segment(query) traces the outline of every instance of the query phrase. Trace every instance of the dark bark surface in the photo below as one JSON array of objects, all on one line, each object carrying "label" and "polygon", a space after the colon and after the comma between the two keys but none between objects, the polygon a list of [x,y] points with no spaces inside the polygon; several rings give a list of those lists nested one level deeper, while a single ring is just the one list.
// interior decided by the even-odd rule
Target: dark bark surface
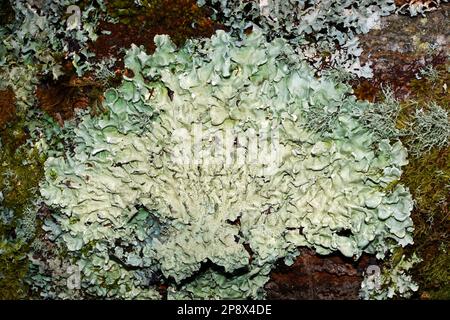
[{"label": "dark bark surface", "polygon": [[392,87],[397,98],[406,99],[415,93],[410,84],[411,80],[415,79],[420,70],[431,66],[435,67],[446,63],[447,57],[450,52],[450,30],[448,23],[450,16],[450,4],[442,4],[436,11],[427,13],[425,17],[419,16],[413,17],[395,14],[382,18],[380,29],[371,31],[367,34],[360,37],[360,42],[364,51],[361,57],[362,63],[371,62],[374,75],[373,79],[359,79],[355,88],[357,96],[373,102],[382,85]]},{"label": "dark bark surface", "polygon": [[301,300],[322,299],[327,300],[358,299],[359,292],[364,270],[366,269],[368,265],[376,263],[375,259],[367,256],[363,256],[356,262],[337,254],[321,256],[309,249],[300,249],[300,255],[292,266],[288,267],[281,262],[279,266],[272,273],[272,277],[266,286],[267,296],[268,299],[278,299]]}]

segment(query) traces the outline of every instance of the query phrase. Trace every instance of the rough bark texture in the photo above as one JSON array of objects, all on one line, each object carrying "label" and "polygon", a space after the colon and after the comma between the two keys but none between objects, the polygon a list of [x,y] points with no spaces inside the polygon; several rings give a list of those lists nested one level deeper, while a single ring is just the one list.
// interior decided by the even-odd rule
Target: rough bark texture
[{"label": "rough bark texture", "polygon": [[273,271],[271,279],[266,286],[267,294],[267,299],[287,299],[291,300],[318,299],[332,300],[343,299],[358,299],[358,297],[363,271],[371,264],[375,264],[376,260],[365,255],[356,262],[337,254],[322,256],[316,254],[313,250],[307,249],[302,249],[300,255],[293,265],[289,267],[280,262],[280,266]]},{"label": "rough bark texture", "polygon": [[1,129],[10,121],[14,118],[15,114],[15,96],[13,92],[11,90],[7,89],[8,90],[0,90],[0,129]]},{"label": "rough bark texture", "polygon": [[189,38],[209,37],[213,34],[215,30],[222,27],[211,19],[208,11],[204,8],[197,7],[196,0],[165,0],[157,1],[145,9],[141,7],[136,7],[133,0],[126,0],[122,1],[107,1],[106,3],[109,14],[119,19],[120,23],[114,24],[102,21],[99,26],[99,31],[107,30],[111,34],[100,34],[96,42],[91,44],[91,49],[96,55],[96,59],[113,56],[118,59],[117,67],[123,67],[123,48],[129,48],[132,43],[138,45],[143,45],[150,54],[155,49],[154,38],[157,34],[168,34],[177,45],[181,45]]},{"label": "rough bark texture", "polygon": [[370,101],[374,101],[381,85],[390,85],[393,89],[397,98],[403,99],[408,98],[413,92],[409,82],[425,67],[444,64],[450,51],[450,30],[447,26],[450,14],[450,4],[444,4],[437,10],[429,13],[425,16],[411,17],[403,15],[391,15],[382,19],[380,30],[373,30],[367,34],[360,37],[360,41],[364,50],[361,58],[362,62],[371,62],[374,75],[373,79],[356,81],[354,86],[357,96]]},{"label": "rough bark texture", "polygon": [[56,81],[52,80],[43,81],[38,85],[35,93],[38,101],[38,107],[51,116],[62,126],[65,120],[73,119],[76,109],[85,109],[90,107],[92,112],[97,113],[102,99],[102,95],[104,90],[101,84],[94,81],[87,77],[80,78],[74,75],[74,70],[70,69]]}]

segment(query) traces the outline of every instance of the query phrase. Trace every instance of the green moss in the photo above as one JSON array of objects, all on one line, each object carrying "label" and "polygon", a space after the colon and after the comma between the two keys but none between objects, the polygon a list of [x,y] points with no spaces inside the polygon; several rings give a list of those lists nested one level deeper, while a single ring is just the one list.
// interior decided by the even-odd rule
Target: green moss
[{"label": "green moss", "polygon": [[402,178],[403,183],[409,187],[417,203],[417,207],[422,211],[430,215],[437,212],[441,212],[443,203],[448,199],[448,183],[450,176],[450,167],[449,154],[450,150],[448,148],[443,150],[435,150],[419,158],[409,160],[409,164],[405,168]]},{"label": "green moss", "polygon": [[[408,250],[409,254],[415,253],[424,260],[413,268],[413,275],[420,287],[420,298],[445,299],[450,299],[449,267],[450,263],[448,232],[450,228],[449,209],[448,205],[450,201],[449,195],[448,182],[450,178],[450,148],[439,149],[435,148],[420,157],[410,157],[409,163],[405,168],[400,182],[409,187],[411,193],[416,201],[416,205],[412,215],[415,227],[414,238],[415,245]],[[439,104],[444,110],[449,110],[450,95],[444,83],[450,83],[450,73],[446,72],[449,64],[435,67],[434,77],[427,77],[412,80],[409,84],[412,91],[411,99],[401,102],[402,109],[398,123],[398,128],[405,128],[419,108],[427,109],[431,102]]]},{"label": "green moss", "polygon": [[450,72],[448,72],[448,68],[450,68],[450,62],[445,64],[439,65],[429,70],[433,70],[433,72],[426,75],[421,79],[413,79],[409,85],[416,101],[421,105],[428,104],[431,100],[435,102],[444,108],[448,109],[450,104],[450,87],[448,87],[450,84]]},{"label": "green moss", "polygon": [[34,198],[38,189],[38,184],[42,176],[42,160],[37,150],[32,150],[29,155],[26,150],[20,150],[13,153],[6,151],[0,157],[1,161],[0,174],[0,188],[7,191],[4,195],[4,206],[13,209],[18,214],[22,214],[29,203],[30,199]]},{"label": "green moss", "polygon": [[404,184],[408,185],[417,202],[416,207],[412,214],[415,227],[414,237],[415,245],[408,251],[417,253],[424,261],[414,268],[413,274],[420,286],[422,297],[429,297],[435,299],[446,299],[450,298],[449,269],[450,259],[448,251],[450,244],[447,233],[450,228],[448,206],[448,183],[450,175],[449,149],[444,150],[436,150],[422,158],[411,160],[405,171],[402,179]]},{"label": "green moss", "polygon": [[421,281],[426,290],[423,295],[428,298],[433,299],[446,300],[450,300],[450,286],[449,282],[450,276],[450,255],[448,251],[448,243],[446,248],[442,248],[437,255],[434,255],[418,266],[417,271],[422,274]]},{"label": "green moss", "polygon": [[26,257],[26,246],[22,243],[12,243],[0,242],[0,250],[3,254],[0,254],[0,300],[22,299],[27,296],[28,289],[23,281],[28,271],[28,261]]},{"label": "green moss", "polygon": [[[449,148],[443,149],[439,149],[435,148],[428,153],[420,157],[409,159],[409,164],[405,167],[402,182],[410,188],[415,200],[417,201],[417,209],[428,216],[426,220],[430,220],[433,215],[447,214],[442,209],[442,204],[448,201],[448,183],[450,176]],[[443,90],[447,90],[443,84],[450,83],[450,73],[444,71],[450,64],[435,67],[438,75],[432,79],[425,78],[412,80],[410,83],[413,95],[410,99],[401,102],[401,111],[398,120],[397,125],[399,129],[403,129],[411,122],[416,110],[421,108],[427,109],[431,102],[436,103],[446,110],[449,110],[450,95],[444,94]],[[420,232],[420,227],[416,232]]]},{"label": "green moss", "polygon": [[27,254],[34,235],[33,225],[27,225],[23,231],[27,234],[24,238],[17,229],[24,223],[34,221],[35,217],[25,216],[37,213],[33,210],[28,210],[36,196],[39,182],[42,176],[42,159],[39,155],[37,150],[28,150],[24,147],[20,147],[26,140],[23,122],[18,121],[0,132],[3,144],[0,155],[0,186],[4,199],[0,206],[0,210],[12,210],[14,216],[11,222],[7,223],[0,222],[0,299],[22,299],[28,297],[28,288],[24,281],[28,271],[28,263]]},{"label": "green moss", "polygon": [[433,76],[425,76],[420,79],[413,79],[408,84],[409,89],[410,87],[411,94],[410,98],[405,100],[400,103],[401,109],[397,125],[399,129],[404,129],[413,118],[416,110],[421,108],[427,109],[431,101],[442,107],[445,111],[450,109],[450,86],[449,88],[450,80],[450,72],[446,71],[450,68],[450,63],[445,64],[439,65],[433,68]]}]

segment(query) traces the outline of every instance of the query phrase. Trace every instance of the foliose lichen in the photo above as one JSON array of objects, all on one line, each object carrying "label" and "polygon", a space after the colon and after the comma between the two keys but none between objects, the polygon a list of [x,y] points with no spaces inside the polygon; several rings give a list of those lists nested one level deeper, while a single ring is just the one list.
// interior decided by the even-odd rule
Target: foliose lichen
[{"label": "foliose lichen", "polygon": [[372,72],[369,64],[361,65],[359,58],[362,51],[359,45],[358,35],[369,32],[372,28],[380,28],[380,18],[394,12],[396,8],[394,1],[390,0],[377,1],[367,0],[357,2],[348,0],[331,1],[313,0],[292,0],[286,1],[270,0],[250,1],[228,0],[199,0],[198,3],[213,8],[216,17],[236,34],[242,36],[248,29],[256,27],[262,29],[269,40],[275,37],[284,37],[293,45],[298,55],[309,61],[319,73],[330,67],[360,77],[372,77]]},{"label": "foliose lichen", "polygon": [[[80,75],[94,67],[87,61],[93,54],[87,50],[87,42],[96,40],[97,35],[95,31],[96,25],[103,6],[102,1],[91,1],[84,6],[79,18],[70,20],[66,10],[72,5],[80,4],[80,0],[64,0],[60,1],[50,0],[39,1],[23,0],[11,0],[15,15],[15,19],[8,24],[0,26],[0,89],[9,87],[14,91],[17,101],[18,112],[26,114],[35,102],[34,91],[40,77],[48,75],[56,79],[63,74],[61,64],[64,59],[71,60]],[[83,58],[83,64],[79,60]]]},{"label": "foliose lichen", "polygon": [[412,277],[408,272],[414,265],[421,261],[421,259],[414,255],[408,259],[403,254],[398,262],[390,267],[383,270],[381,274],[376,273],[368,275],[365,277],[361,285],[360,297],[363,299],[385,300],[395,298],[409,298],[412,294],[418,290],[418,285],[412,278]]},{"label": "foliose lichen", "polygon": [[[406,152],[400,141],[379,140],[374,132],[362,123],[355,109],[364,110],[372,105],[356,101],[348,87],[326,78],[315,79],[313,70],[295,54],[295,49],[280,37],[269,42],[259,30],[239,39],[219,30],[211,39],[191,41],[178,50],[167,36],[156,36],[156,52],[150,56],[134,45],[124,61],[134,77],[125,77],[122,86],[105,92],[105,103],[108,113],[98,117],[85,116],[73,135],[74,149],[61,156],[48,158],[45,166],[46,176],[40,190],[47,204],[54,210],[52,227],[47,232],[57,232],[55,242],[68,248],[68,257],[81,271],[81,292],[99,297],[158,298],[158,272],[170,282],[169,297],[210,298],[260,298],[264,296],[262,288],[274,263],[282,258],[289,264],[297,256],[299,246],[311,247],[321,254],[338,251],[346,256],[358,258],[364,251],[382,257],[393,248],[412,243],[411,196],[403,185],[387,188],[399,178],[406,162]],[[310,108],[319,108],[335,117],[328,130],[309,130],[306,124]],[[201,268],[208,263],[216,266],[199,275]]]}]

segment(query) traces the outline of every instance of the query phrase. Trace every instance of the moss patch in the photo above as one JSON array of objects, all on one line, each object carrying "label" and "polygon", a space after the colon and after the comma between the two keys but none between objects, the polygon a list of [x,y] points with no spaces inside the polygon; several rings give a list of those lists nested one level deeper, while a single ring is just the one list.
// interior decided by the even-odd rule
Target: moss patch
[{"label": "moss patch", "polygon": [[414,99],[421,105],[427,104],[431,100],[444,107],[448,108],[450,104],[450,72],[448,71],[450,68],[450,63],[448,62],[444,64],[437,65],[431,68],[429,67],[427,72],[422,77],[422,79],[412,79],[409,85]]},{"label": "moss patch", "polygon": [[415,252],[424,260],[413,268],[414,277],[420,286],[421,298],[446,299],[450,298],[450,284],[448,280],[450,276],[449,268],[450,262],[450,241],[448,232],[450,228],[449,192],[450,166],[450,148],[443,150],[435,150],[420,158],[410,160],[402,177],[402,182],[409,187],[414,198],[417,202],[412,215],[415,227],[414,239],[415,245],[407,250],[411,253]]},{"label": "moss patch", "polygon": [[[414,279],[419,283],[419,296],[424,299],[450,299],[450,273],[449,269],[450,261],[450,240],[449,236],[450,224],[450,211],[449,207],[450,199],[449,191],[450,171],[450,148],[444,149],[434,149],[420,157],[410,158],[409,164],[405,167],[401,182],[410,188],[411,193],[416,201],[416,205],[412,215],[415,227],[414,239],[415,245],[406,251],[410,254],[415,253],[424,260],[413,268]],[[450,95],[447,87],[450,83],[450,74],[447,70],[449,63],[437,66],[420,79],[413,79],[408,84],[411,89],[411,98],[401,102],[401,113],[399,118],[398,127],[404,127],[410,121],[417,108],[427,109],[430,102],[435,102],[445,109],[449,110]]]},{"label": "moss patch", "polygon": [[[37,194],[39,182],[43,175],[43,160],[39,155],[37,150],[30,150],[22,146],[27,138],[23,121],[19,119],[0,132],[3,145],[0,154],[0,190],[3,196],[3,200],[0,204],[0,211],[13,213],[10,221],[0,220],[0,299],[23,299],[28,297],[28,287],[25,282],[25,278],[28,272],[28,263],[27,254],[35,232],[35,210],[27,210],[31,205]],[[18,232],[20,224],[22,229]]]}]

